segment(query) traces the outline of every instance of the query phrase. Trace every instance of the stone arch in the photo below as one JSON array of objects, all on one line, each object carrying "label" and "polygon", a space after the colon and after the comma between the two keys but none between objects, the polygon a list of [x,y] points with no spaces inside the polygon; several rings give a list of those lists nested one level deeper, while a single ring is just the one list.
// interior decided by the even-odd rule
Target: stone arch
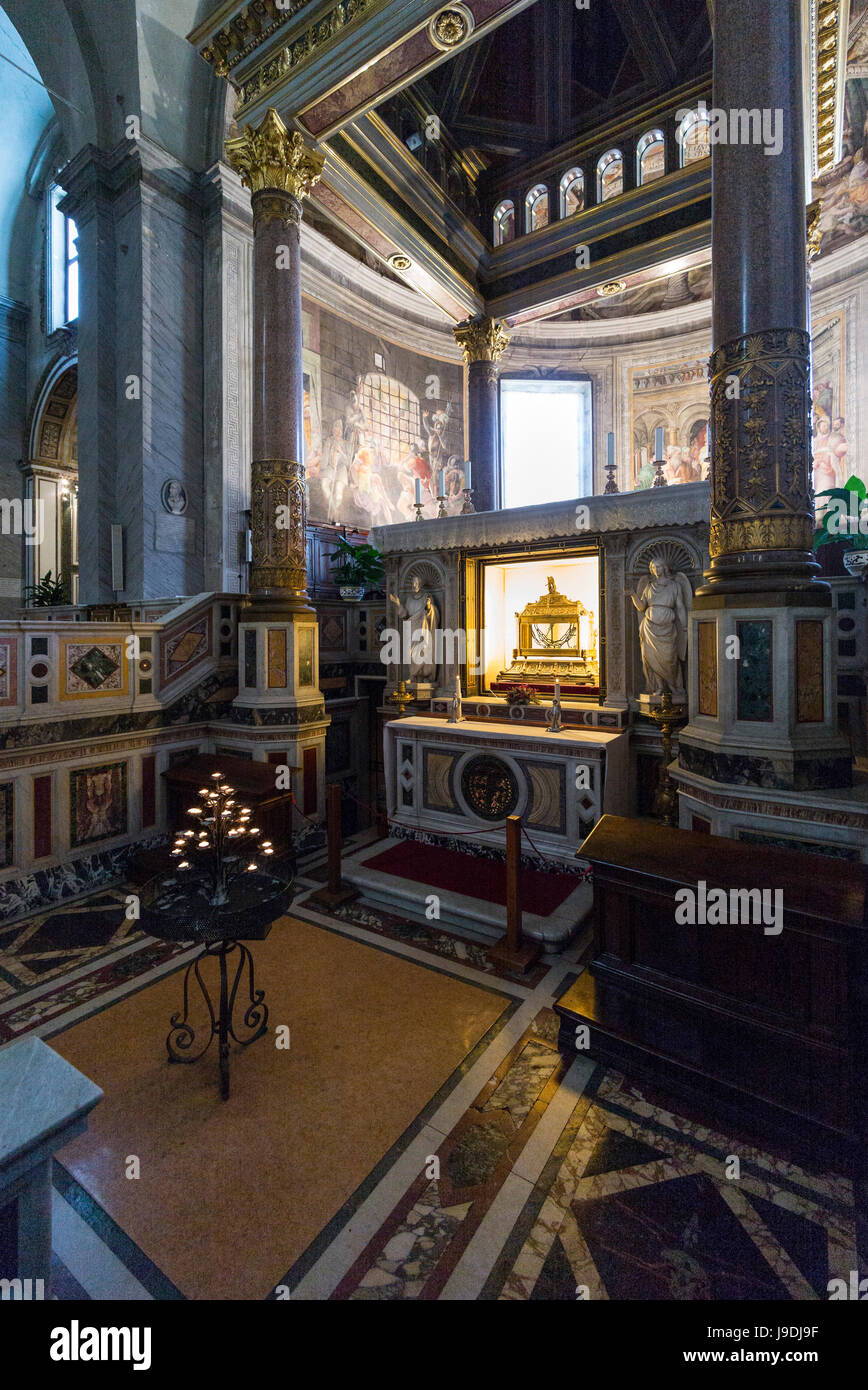
[{"label": "stone arch", "polygon": [[78,473],[77,441],[78,367],[77,356],[65,356],[55,359],[44,372],[32,404],[27,423],[25,450],[27,463],[38,463],[70,473]]},{"label": "stone arch", "polygon": [[77,443],[78,369],[77,356],[61,355],[46,368],[34,397],[27,421],[23,467],[24,498],[41,512],[42,520],[39,543],[25,548],[25,585],[32,585],[48,572],[65,579],[68,602],[77,602],[78,552],[77,538],[78,518],[78,466]]},{"label": "stone arch", "polygon": [[659,536],[639,541],[627,557],[627,573],[635,579],[648,574],[650,565],[653,560],[663,560],[672,572],[685,572],[694,583],[703,569],[703,559],[693,541],[680,536],[676,538]]}]

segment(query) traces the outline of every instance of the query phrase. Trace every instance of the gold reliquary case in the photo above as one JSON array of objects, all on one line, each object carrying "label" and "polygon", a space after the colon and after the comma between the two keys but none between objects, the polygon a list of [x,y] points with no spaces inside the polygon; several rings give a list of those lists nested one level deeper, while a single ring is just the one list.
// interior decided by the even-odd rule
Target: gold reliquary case
[{"label": "gold reliquary case", "polygon": [[514,649],[512,663],[499,674],[492,690],[508,690],[521,683],[545,693],[553,691],[555,679],[561,681],[561,696],[582,698],[600,693],[596,627],[593,614],[580,602],[569,598],[558,592],[554,579],[550,576],[547,580],[547,592],[515,615],[518,629],[518,646]]}]

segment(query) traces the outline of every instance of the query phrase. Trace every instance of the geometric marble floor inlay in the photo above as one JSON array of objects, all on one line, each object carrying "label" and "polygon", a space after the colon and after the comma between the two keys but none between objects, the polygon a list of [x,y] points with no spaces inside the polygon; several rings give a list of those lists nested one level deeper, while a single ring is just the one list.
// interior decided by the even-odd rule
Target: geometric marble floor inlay
[{"label": "geometric marble floor inlay", "polygon": [[[319,872],[316,852],[313,879],[300,872],[292,916],[254,947],[258,982],[267,989],[272,1035],[233,1056],[231,1100],[217,1098],[212,1055],[191,1069],[167,1066],[164,1040],[170,1013],[177,1007],[186,949],[151,941],[121,917],[124,889],[113,889],[2,929],[7,975],[0,997],[0,1046],[35,1029],[106,1091],[86,1134],[66,1147],[55,1170],[55,1297],[62,1299],[276,1298],[365,1301],[468,1300],[681,1302],[827,1300],[829,1281],[858,1269],[852,1185],[841,1175],[814,1172],[704,1123],[701,1105],[684,1114],[661,1092],[580,1056],[560,1054],[554,1003],[582,970],[579,944],[520,978],[493,969],[483,945],[361,899],[327,914],[306,900]],[[290,1027],[290,1051],[275,1049],[273,1027]],[[128,1181],[124,1161],[132,1153],[141,1159],[141,1179]]]}]

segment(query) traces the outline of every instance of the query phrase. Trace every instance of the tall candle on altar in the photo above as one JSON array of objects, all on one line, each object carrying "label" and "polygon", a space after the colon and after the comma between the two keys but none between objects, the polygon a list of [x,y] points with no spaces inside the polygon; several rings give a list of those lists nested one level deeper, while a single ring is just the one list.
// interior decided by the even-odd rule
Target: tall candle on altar
[{"label": "tall candle on altar", "polygon": [[664,431],[663,427],[657,427],[655,430],[654,454],[655,460],[662,460],[664,455]]},{"label": "tall candle on altar", "polygon": [[560,697],[560,683],[557,678],[554,683],[554,701],[559,703]]},{"label": "tall candle on altar", "polygon": [[422,486],[420,478],[415,479],[415,503],[421,505],[422,501]]},{"label": "tall candle on altar", "polygon": [[615,462],[615,438],[614,433],[610,431],[607,435],[607,466],[613,466]]},{"label": "tall candle on altar", "polygon": [[464,462],[464,487],[469,490],[471,487],[471,462],[469,459]]},{"label": "tall candle on altar", "polygon": [[438,475],[438,496],[443,497],[446,495],[445,477],[445,471],[441,469]]}]

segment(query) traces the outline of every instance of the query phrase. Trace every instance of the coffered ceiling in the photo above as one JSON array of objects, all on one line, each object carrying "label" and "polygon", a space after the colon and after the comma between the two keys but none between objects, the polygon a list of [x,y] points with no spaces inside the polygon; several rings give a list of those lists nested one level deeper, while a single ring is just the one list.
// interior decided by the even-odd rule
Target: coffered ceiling
[{"label": "coffered ceiling", "polygon": [[[442,0],[225,0],[188,37],[208,63],[235,86],[237,125],[259,124],[269,106],[326,153],[323,177],[313,192],[318,225],[332,225],[412,287],[435,302],[454,321],[485,312],[518,323],[588,306],[602,287],[634,287],[707,264],[710,235],[710,158],[682,167],[676,140],[676,113],[704,99],[711,106],[712,0],[460,0],[444,5]],[[636,187],[636,142],[647,128],[665,132],[665,172],[645,186]],[[623,154],[623,191],[608,201],[597,195],[596,164],[610,148]],[[583,210],[561,217],[558,180],[572,166],[583,169],[587,193]],[[539,183],[549,188],[549,224],[527,232],[523,216],[525,195]],[[517,236],[506,245],[493,246],[492,212],[503,198],[515,202]],[[835,0],[793,0],[818,14]]]}]

